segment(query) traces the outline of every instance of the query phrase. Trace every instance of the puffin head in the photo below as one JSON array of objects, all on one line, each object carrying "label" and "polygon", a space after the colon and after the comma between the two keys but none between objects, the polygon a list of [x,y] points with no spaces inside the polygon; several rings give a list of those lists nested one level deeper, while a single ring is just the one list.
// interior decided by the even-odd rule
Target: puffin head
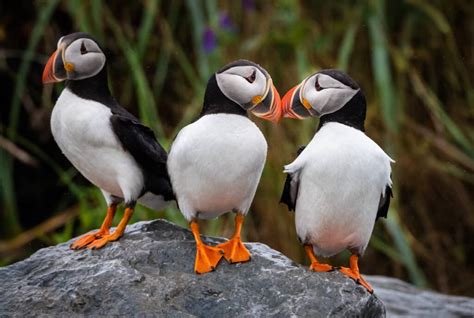
[{"label": "puffin head", "polygon": [[215,74],[215,80],[220,91],[225,97],[238,105],[247,111],[251,111],[255,115],[264,119],[276,122],[282,117],[280,102],[281,104],[280,95],[273,84],[272,79],[267,71],[259,65],[253,62],[246,60],[238,60],[226,65]]},{"label": "puffin head", "polygon": [[52,83],[67,80],[79,80],[89,78],[95,76],[104,68],[106,61],[105,55],[95,40],[87,33],[80,32],[67,35],[60,38],[57,44],[57,49],[50,57],[44,69],[42,79],[42,83]]},{"label": "puffin head", "polygon": [[308,77],[287,92],[282,100],[283,116],[288,118],[303,119],[310,116],[326,117],[332,114],[339,114],[339,117],[348,117],[362,115],[365,120],[365,98],[358,84],[345,73],[339,70],[328,69],[330,70],[322,70]]}]

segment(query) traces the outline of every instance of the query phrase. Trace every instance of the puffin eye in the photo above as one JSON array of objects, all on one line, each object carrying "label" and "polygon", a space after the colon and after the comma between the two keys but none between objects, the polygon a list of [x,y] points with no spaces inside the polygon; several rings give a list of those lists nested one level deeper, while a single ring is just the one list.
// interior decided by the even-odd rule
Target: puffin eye
[{"label": "puffin eye", "polygon": [[84,42],[81,43],[80,51],[81,55],[83,55],[87,53],[88,53],[88,52],[85,46]]},{"label": "puffin eye", "polygon": [[317,91],[321,91],[323,89],[320,85],[318,81],[318,78],[316,78],[315,85],[315,87]]},{"label": "puffin eye", "polygon": [[256,77],[256,72],[257,71],[253,70],[252,74],[249,76],[245,78],[249,83],[253,83],[255,81]]}]

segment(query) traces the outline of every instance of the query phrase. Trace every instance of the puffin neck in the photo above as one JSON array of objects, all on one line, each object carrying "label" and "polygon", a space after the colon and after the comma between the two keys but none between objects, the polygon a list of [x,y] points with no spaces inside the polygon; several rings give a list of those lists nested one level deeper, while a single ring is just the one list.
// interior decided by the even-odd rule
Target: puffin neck
[{"label": "puffin neck", "polygon": [[112,96],[109,89],[108,85],[107,70],[105,64],[101,71],[96,75],[92,77],[79,80],[70,80],[66,81],[66,87],[70,90],[76,95],[84,99],[96,101],[110,107],[116,103]]},{"label": "puffin neck", "polygon": [[206,116],[204,115],[223,113],[240,115],[248,117],[247,111],[237,104],[225,96],[219,88],[217,84],[216,78],[214,73],[208,82],[204,98],[203,107],[199,117]]},{"label": "puffin neck", "polygon": [[348,102],[342,108],[335,112],[321,116],[320,119],[319,125],[317,130],[319,131],[325,123],[331,122],[335,122],[343,124],[352,127],[361,131],[365,132],[364,124],[366,116],[366,100],[361,90]]}]

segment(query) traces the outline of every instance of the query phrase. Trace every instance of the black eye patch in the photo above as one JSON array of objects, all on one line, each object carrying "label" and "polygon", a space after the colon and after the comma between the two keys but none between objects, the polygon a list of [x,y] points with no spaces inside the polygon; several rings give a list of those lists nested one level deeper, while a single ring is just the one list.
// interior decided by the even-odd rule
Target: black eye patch
[{"label": "black eye patch", "polygon": [[253,83],[255,81],[256,77],[256,70],[254,69],[251,75],[245,78],[249,83]]},{"label": "black eye patch", "polygon": [[80,51],[81,55],[83,55],[87,53],[88,53],[88,52],[85,46],[84,42],[81,43]]},{"label": "black eye patch", "polygon": [[315,83],[315,87],[317,91],[321,91],[323,89],[320,85],[319,83],[319,79],[317,76]]}]

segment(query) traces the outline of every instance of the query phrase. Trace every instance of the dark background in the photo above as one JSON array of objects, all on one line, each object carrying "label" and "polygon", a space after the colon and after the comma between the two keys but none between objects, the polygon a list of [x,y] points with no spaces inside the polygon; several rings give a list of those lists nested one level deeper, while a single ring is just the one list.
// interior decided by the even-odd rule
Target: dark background
[{"label": "dark background", "polygon": [[[408,0],[404,1],[229,1],[4,1],[0,4],[0,266],[25,258],[39,248],[65,241],[100,225],[105,213],[105,203],[99,191],[82,178],[61,154],[50,134],[49,116],[63,85],[41,85],[42,69],[61,36],[76,31],[90,32],[107,51],[110,83],[117,100],[155,131],[166,149],[180,128],[194,119],[200,110],[206,82],[210,75],[222,65],[239,58],[251,59],[268,69],[281,95],[306,76],[322,68],[343,68],[360,84],[368,99],[367,133],[397,161],[393,166],[394,199],[387,219],[377,223],[369,248],[361,263],[361,272],[398,277],[418,285],[449,293],[474,296],[474,251],[473,243],[474,215],[474,91],[472,86],[474,69],[474,7],[470,1],[453,0],[449,1]],[[308,143],[317,128],[317,118],[303,121],[286,120],[274,125],[255,119],[267,138],[269,146],[268,160],[249,216],[244,227],[245,240],[263,242],[301,263],[308,263],[296,238],[293,216],[278,202],[284,181],[282,166],[292,161],[299,146]],[[165,211],[155,212],[139,207],[133,221],[164,217],[182,225],[186,225],[177,208],[171,207]],[[232,217],[226,216],[206,223],[204,233],[228,236],[233,232]],[[347,253],[330,260],[337,265],[347,262]]]}]

